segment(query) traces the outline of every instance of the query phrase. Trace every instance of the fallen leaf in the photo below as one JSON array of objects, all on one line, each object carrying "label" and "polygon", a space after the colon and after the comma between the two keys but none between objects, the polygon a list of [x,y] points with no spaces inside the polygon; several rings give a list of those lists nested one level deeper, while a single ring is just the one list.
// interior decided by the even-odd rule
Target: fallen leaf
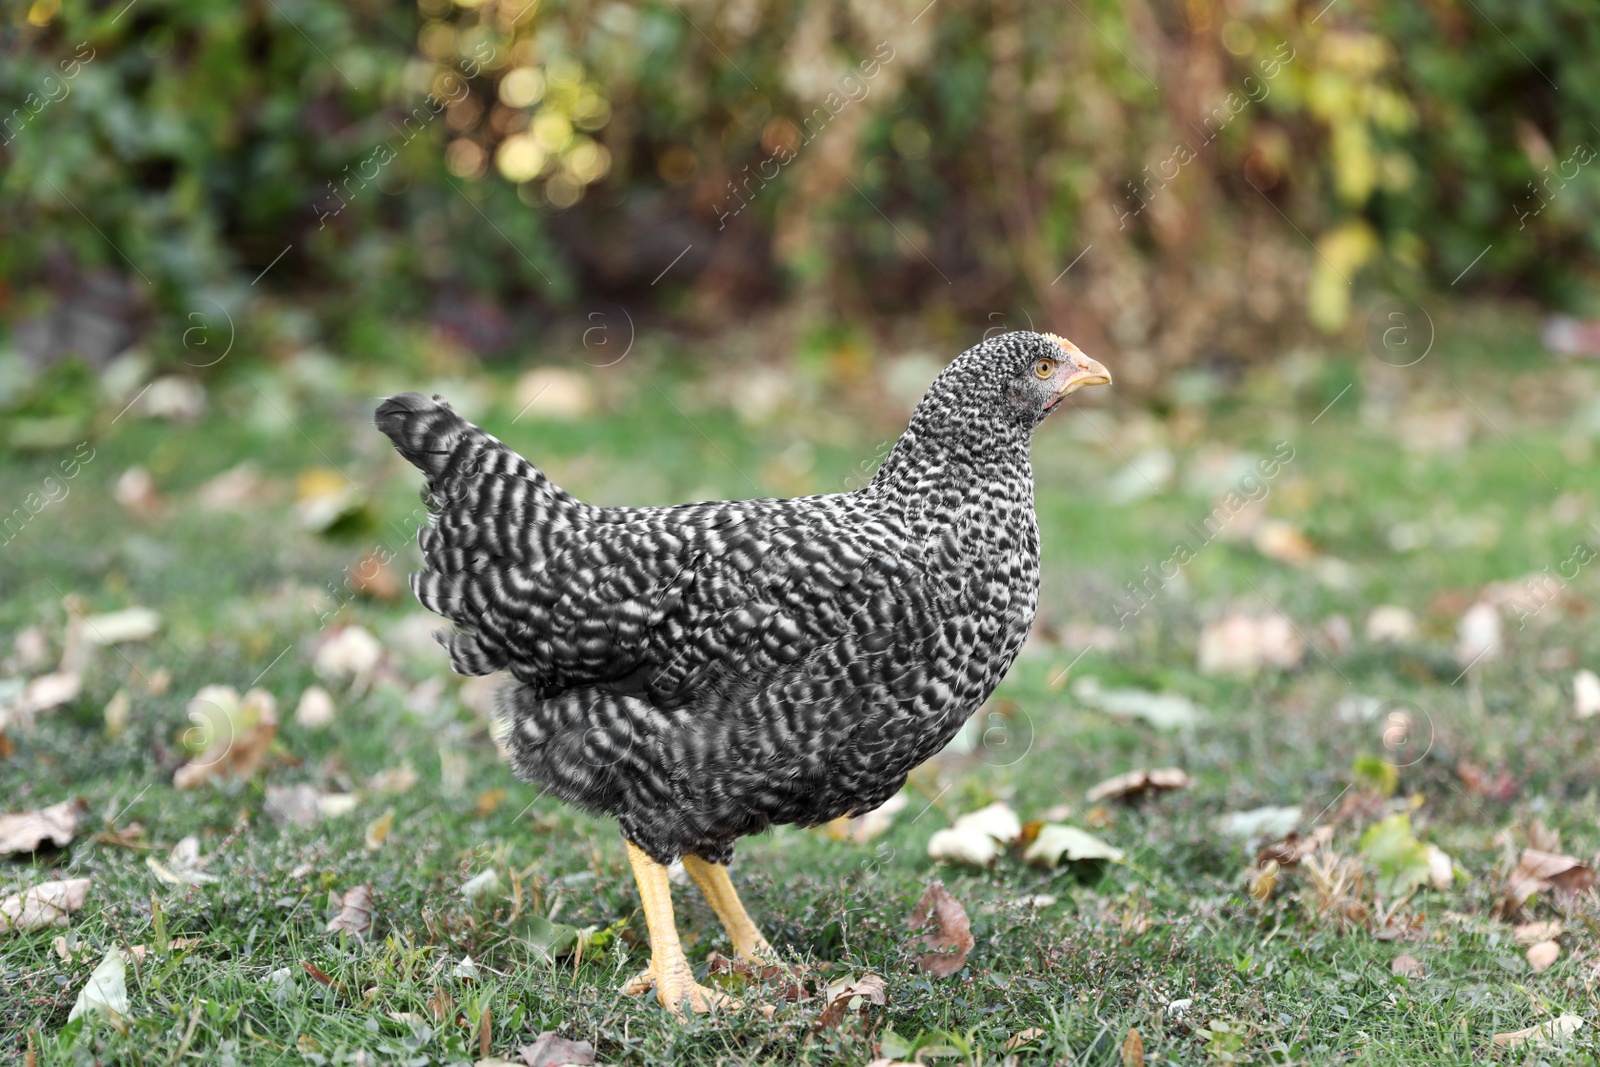
[{"label": "fallen leaf", "polygon": [[348,586],[357,594],[388,603],[394,603],[400,599],[403,587],[401,580],[390,561],[393,555],[386,550],[379,548],[365,554],[348,568],[346,579]]},{"label": "fallen leaf", "polygon": [[1499,611],[1490,603],[1478,602],[1468,609],[1458,624],[1458,637],[1454,652],[1457,661],[1464,669],[1482,660],[1491,660],[1498,657],[1502,649],[1501,624]]},{"label": "fallen leaf", "polygon": [[452,969],[452,976],[458,979],[469,980],[476,980],[479,976],[479,966],[474,962],[469,954],[464,956],[458,964]]},{"label": "fallen leaf", "polygon": [[110,1015],[114,1019],[126,1016],[129,1012],[129,1002],[125,982],[126,964],[118,949],[112,947],[90,975],[68,1016],[68,1021],[72,1021],[89,1012],[100,1011]]},{"label": "fallen leaf", "polygon": [[519,1053],[527,1067],[560,1067],[564,1065],[592,1065],[596,1063],[594,1047],[587,1042],[570,1040],[559,1036],[551,1030],[539,1033],[534,1043],[519,1049]]},{"label": "fallen leaf", "polygon": [[144,467],[134,466],[123,472],[114,483],[112,495],[116,502],[134,514],[147,518],[157,515],[161,508],[161,500],[150,474]]},{"label": "fallen leaf", "polygon": [[479,818],[485,818],[494,813],[507,797],[509,791],[502,787],[496,787],[483,792],[476,797],[474,803],[475,815]]},{"label": "fallen leaf", "polygon": [[76,672],[60,672],[39,676],[27,682],[8,710],[11,718],[24,725],[28,725],[36,714],[54,709],[74,701],[81,691],[81,678]]},{"label": "fallen leaf", "polygon": [[1060,824],[1047,824],[1042,827],[1024,854],[1025,863],[1052,868],[1064,861],[1106,860],[1119,863],[1125,856],[1121,850],[1078,828]]},{"label": "fallen leaf", "polygon": [[365,835],[365,848],[370,851],[374,851],[382,847],[391,831],[396,814],[394,808],[389,808],[380,816],[368,825]]},{"label": "fallen leaf", "polygon": [[1600,715],[1600,677],[1593,671],[1582,669],[1575,673],[1573,683],[1575,716],[1581,720]]},{"label": "fallen leaf", "polygon": [[200,486],[196,493],[196,501],[203,510],[227,510],[258,502],[265,487],[255,465],[247,461],[215,476]]},{"label": "fallen leaf", "polygon": [[1297,806],[1266,806],[1245,811],[1228,813],[1218,820],[1217,826],[1220,833],[1234,839],[1247,840],[1258,838],[1281,839],[1296,829],[1302,817],[1301,809]]},{"label": "fallen leaf", "polygon": [[558,367],[539,367],[520,375],[514,387],[514,399],[518,408],[537,418],[568,420],[581,418],[591,413],[595,406],[594,390],[589,377],[569,369]]},{"label": "fallen leaf", "polygon": [[1563,925],[1556,921],[1538,921],[1516,925],[1513,930],[1513,936],[1520,942],[1527,944],[1532,944],[1543,941],[1550,941],[1559,937],[1564,931]]},{"label": "fallen leaf", "polygon": [[1020,1031],[1008,1039],[1002,1046],[1002,1051],[1009,1052],[1031,1043],[1046,1034],[1045,1030],[1035,1027],[1031,1027]]},{"label": "fallen leaf", "polygon": [[188,719],[195,724],[184,734],[183,743],[195,756],[174,773],[174,784],[180,789],[194,788],[216,777],[244,780],[250,778],[259,769],[276,734],[278,723],[275,700],[270,693],[258,688],[249,690],[241,699],[233,687],[212,685],[201,689],[188,705]]},{"label": "fallen leaf", "polygon": [[145,859],[146,864],[162,881],[176,885],[199,885],[218,882],[219,878],[203,870],[205,862],[200,855],[199,840],[196,835],[189,835],[179,841],[174,847],[165,863],[152,856]]},{"label": "fallen leaf", "polygon": [[315,965],[307,961],[301,961],[301,966],[305,973],[324,986],[334,987],[334,979]]},{"label": "fallen leaf", "polygon": [[1395,898],[1430,882],[1432,871],[1428,847],[1415,837],[1407,813],[1396,813],[1368,828],[1361,838],[1360,853],[1378,872],[1377,889],[1387,897]]},{"label": "fallen leaf", "polygon": [[113,739],[120,737],[128,723],[132,708],[132,699],[127,689],[119,688],[108,702],[103,710],[103,720],[107,736]]},{"label": "fallen leaf", "polygon": [[1145,1061],[1143,1040],[1139,1031],[1131,1027],[1121,1048],[1121,1058],[1123,1067],[1144,1067]]},{"label": "fallen leaf", "polygon": [[313,656],[313,669],[318,676],[331,683],[348,683],[353,691],[362,691],[370,683],[382,660],[383,648],[375,636],[359,625],[347,625],[332,633],[319,644]]},{"label": "fallen leaf", "polygon": [[1207,710],[1182,695],[1169,693],[1159,694],[1143,690],[1132,689],[1110,690],[1102,688],[1097,678],[1090,676],[1079,679],[1072,687],[1073,696],[1085,705],[1115,717],[1141,719],[1158,729],[1174,730],[1192,727],[1208,714]]},{"label": "fallen leaf", "polygon": [[1305,644],[1287,616],[1274,614],[1259,617],[1243,614],[1235,614],[1205,626],[1200,637],[1198,649],[1198,669],[1203,674],[1229,674],[1250,677],[1267,666],[1290,671],[1299,665],[1305,654]]},{"label": "fallen leaf", "polygon": [[332,696],[321,686],[311,686],[304,691],[296,707],[294,718],[297,725],[310,729],[321,729],[332,724],[336,717],[336,707]]},{"label": "fallen leaf", "polygon": [[1277,883],[1280,869],[1276,861],[1268,860],[1265,864],[1248,872],[1247,887],[1251,896],[1260,903],[1265,903],[1270,897]]},{"label": "fallen leaf", "polygon": [[1457,763],[1456,772],[1466,790],[1473,795],[1503,802],[1511,800],[1518,792],[1518,784],[1507,768],[1502,767],[1492,779],[1485,770],[1467,760],[1463,759]]},{"label": "fallen leaf", "polygon": [[1164,768],[1152,770],[1140,768],[1106,779],[1093,787],[1086,793],[1086,799],[1092,803],[1107,800],[1129,801],[1165,791],[1189,788],[1193,783],[1192,778],[1183,770],[1176,768]]},{"label": "fallen leaf", "polygon": [[67,927],[69,915],[83,906],[90,884],[90,878],[47,881],[0,901],[0,932],[25,931],[41,929],[51,926]]},{"label": "fallen leaf", "polygon": [[1369,614],[1365,626],[1365,635],[1368,641],[1375,643],[1406,643],[1415,639],[1418,629],[1416,618],[1407,608],[1392,605],[1383,605],[1376,608]]},{"label": "fallen leaf", "polygon": [[953,824],[957,830],[978,830],[1002,843],[1014,842],[1022,833],[1022,824],[1015,812],[1003,802],[995,802],[985,807],[958,817]]},{"label": "fallen leaf", "polygon": [[353,522],[361,517],[365,509],[365,501],[358,488],[335,469],[314,468],[303,471],[298,480],[293,510],[300,527],[318,533],[326,533],[341,525]]},{"label": "fallen leaf", "polygon": [[371,934],[373,922],[372,888],[366,885],[358,885],[346,891],[341,898],[341,911],[326,924],[325,931],[330,933],[344,931],[358,938],[364,938]]},{"label": "fallen leaf", "polygon": [[54,848],[64,848],[75,836],[85,806],[82,801],[75,799],[61,802],[38,811],[0,815],[0,855],[33,853],[48,841]]},{"label": "fallen leaf", "polygon": [[1396,957],[1391,964],[1391,970],[1393,974],[1407,977],[1420,978],[1425,976],[1425,967],[1420,961],[1409,955],[1403,954]]},{"label": "fallen leaf", "polygon": [[826,1005],[815,1021],[814,1029],[818,1031],[839,1027],[850,1013],[857,1012],[865,1019],[870,1005],[883,1006],[887,1001],[887,986],[883,977],[873,974],[867,974],[858,979],[850,975],[829,984],[824,994]]},{"label": "fallen leaf", "polygon": [[[913,940],[929,950],[918,958],[922,968],[937,977],[948,977],[961,969],[975,944],[967,914],[961,904],[937,881],[930,884],[911,914],[908,924],[914,934],[922,934]],[[925,934],[921,933],[931,920],[934,928]]]},{"label": "fallen leaf", "polygon": [[770,985],[782,981],[783,988],[779,995],[781,999],[795,1001],[806,998],[807,991],[796,968],[781,964],[755,962],[727,957],[713,950],[707,957],[708,973],[734,976],[744,981],[757,982]]},{"label": "fallen leaf", "polygon": [[306,782],[291,786],[269,785],[265,792],[266,811],[277,821],[309,828],[324,819],[341,817],[350,813],[359,803],[359,795],[343,793],[324,793]]},{"label": "fallen leaf", "polygon": [[1441,849],[1429,843],[1428,848],[1429,880],[1433,889],[1440,891],[1449,890],[1454,883],[1455,867],[1453,859]]},{"label": "fallen leaf", "polygon": [[973,867],[988,867],[998,859],[1002,850],[999,842],[981,829],[952,827],[935,831],[930,837],[927,848],[928,857],[934,861]]},{"label": "fallen leaf", "polygon": [[1257,853],[1257,864],[1262,865],[1269,861],[1275,862],[1282,868],[1291,868],[1330,843],[1333,836],[1333,827],[1324,825],[1316,828],[1309,834],[1302,834],[1297,830],[1291,831],[1278,841],[1262,846]]},{"label": "fallen leaf", "polygon": [[398,767],[385,769],[375,774],[367,780],[367,787],[375,792],[388,793],[405,793],[415,787],[420,780],[420,776],[410,764],[406,763]]},{"label": "fallen leaf", "polygon": [[1553,940],[1544,940],[1529,946],[1526,953],[1527,960],[1532,970],[1536,973],[1541,972],[1549,968],[1559,959],[1561,952],[1559,945]]},{"label": "fallen leaf", "polygon": [[1492,1039],[1494,1046],[1515,1047],[1525,1045],[1536,1047],[1547,1047],[1559,1044],[1567,1037],[1583,1027],[1585,1022],[1581,1017],[1571,1014],[1564,1014],[1555,1019],[1523,1030],[1495,1034]]},{"label": "fallen leaf", "polygon": [[1507,886],[1507,898],[1518,908],[1538,892],[1552,891],[1558,900],[1569,900],[1579,894],[1592,891],[1596,885],[1596,872],[1569,855],[1561,855],[1530,848],[1523,852]]},{"label": "fallen leaf", "polygon": [[156,612],[146,607],[132,607],[118,611],[84,618],[83,638],[89,645],[108,646],[148,640],[159,632],[161,625],[161,616]]},{"label": "fallen leaf", "polygon": [[1270,559],[1298,566],[1305,565],[1315,559],[1317,554],[1314,544],[1295,526],[1283,520],[1269,519],[1259,523],[1253,532],[1252,540],[1257,550]]},{"label": "fallen leaf", "polygon": [[501,889],[501,880],[495,868],[490,868],[474,876],[462,885],[460,891],[468,900],[476,900],[482,897],[498,893]]}]

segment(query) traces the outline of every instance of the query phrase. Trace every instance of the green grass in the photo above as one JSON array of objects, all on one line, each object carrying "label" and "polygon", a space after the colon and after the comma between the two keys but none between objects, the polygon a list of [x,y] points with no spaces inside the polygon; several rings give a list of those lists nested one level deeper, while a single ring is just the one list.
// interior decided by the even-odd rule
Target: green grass
[{"label": "green grass", "polygon": [[[653,1002],[615,992],[645,961],[642,920],[614,824],[575,814],[511,778],[451,677],[436,710],[407,708],[411,688],[444,672],[441,658],[390,636],[416,606],[347,598],[343,568],[375,546],[412,558],[401,524],[416,505],[416,480],[367,423],[371,396],[415,383],[364,371],[323,389],[311,374],[222,378],[210,414],[192,426],[101,413],[88,431],[96,452],[70,489],[0,549],[0,633],[41,626],[58,648],[72,595],[85,613],[147,604],[166,619],[156,640],[93,653],[80,699],[9,735],[17,751],[0,765],[5,810],[29,810],[77,795],[90,805],[83,834],[66,851],[0,866],[0,895],[56,873],[93,879],[88,904],[66,930],[0,937],[0,1036],[18,1061],[32,1041],[40,1063],[432,1063],[476,1060],[478,1019],[489,1010],[494,1051],[508,1057],[544,1029],[594,1043],[604,1063],[867,1063],[879,1045],[954,1050],[956,1062],[999,1062],[1011,1035],[1038,1028],[1018,1063],[1116,1064],[1129,1027],[1142,1031],[1147,1062],[1453,1064],[1490,1059],[1490,1037],[1570,1011],[1591,1022],[1563,1052],[1501,1051],[1502,1062],[1596,1062],[1594,905],[1533,904],[1530,915],[1566,921],[1561,961],[1536,975],[1492,904],[1535,816],[1582,859],[1599,849],[1596,725],[1572,719],[1569,662],[1600,666],[1600,636],[1584,610],[1600,587],[1592,565],[1522,631],[1508,614],[1505,654],[1456,682],[1455,622],[1483,585],[1555,566],[1596,535],[1595,370],[1549,364],[1513,326],[1471,322],[1446,335],[1425,363],[1395,372],[1364,356],[1244,375],[1206,408],[1069,410],[1041,432],[1035,449],[1046,578],[1039,636],[995,697],[1005,745],[937,760],[912,777],[910,803],[881,838],[858,845],[787,827],[741,843],[734,878],[777,948],[829,978],[872,971],[887,978],[890,1002],[863,1023],[813,1035],[814,1003],[783,1004],[771,1023],[752,1013],[676,1023]],[[742,421],[720,400],[737,365],[691,375],[656,357],[599,372],[605,400],[597,416],[573,424],[517,418],[507,381],[489,380],[481,421],[581,495],[609,504],[838,490],[895,428],[893,414],[824,383],[802,383],[774,418]],[[1469,874],[1447,892],[1423,890],[1402,910],[1420,918],[1422,941],[1388,942],[1316,915],[1305,874],[1286,875],[1264,904],[1244,891],[1250,853],[1216,833],[1218,815],[1264,804],[1298,804],[1350,856],[1379,807],[1347,806],[1357,759],[1386,756],[1381,723],[1345,723],[1334,708],[1352,694],[1412,705],[1426,756],[1400,769],[1395,805]],[[1006,858],[992,871],[932,868],[926,839],[955,816],[999,797],[1031,820],[1064,803],[1081,826],[1087,787],[1130,766],[1185,766],[1196,786],[1143,807],[1118,808],[1097,832],[1129,853],[1126,864],[1049,872]],[[1296,450],[1266,495],[1267,515],[1292,522],[1348,567],[1342,584],[1264,557],[1246,542],[1216,540],[1121,631],[1114,602],[1127,582],[1165,558],[1213,503],[1183,476],[1212,449],[1268,453],[1282,440]],[[177,792],[188,698],[207,683],[271,691],[284,721],[266,770],[251,781]],[[1195,643],[1206,620],[1272,603],[1290,615],[1317,647],[1297,670],[1243,680],[1198,674]],[[326,627],[359,622],[387,641],[393,673],[341,705],[333,728],[310,732],[291,717]],[[967,907],[978,946],[954,978],[924,976],[907,944],[906,915],[935,876]],[[1079,706],[1061,673],[1184,693],[1214,712],[1192,729],[1169,734]],[[199,942],[129,967],[130,1022],[65,1025],[77,991],[110,945],[155,945],[163,934]],[[336,539],[301,531],[287,512],[300,471],[333,465],[370,498],[368,523]],[[302,782],[363,795],[355,812],[305,830],[270,818],[264,788]],[[1104,488],[1126,460],[1158,443],[1178,459],[1177,482],[1133,503],[1111,502]],[[625,929],[606,948],[546,964],[524,936],[536,919]],[[237,514],[196,509],[194,489],[246,457],[268,478],[267,495]],[[324,934],[330,892],[373,886],[377,936],[362,943]],[[219,883],[173,888],[144,864],[196,833]],[[1471,440],[1436,451],[1408,451],[1399,437],[1441,408],[1466,412]],[[1375,647],[1360,635],[1368,611],[1383,602],[1408,606],[1422,623],[1417,642]],[[71,448],[0,461],[0,502],[21,503]],[[693,889],[677,892],[680,927],[695,965],[727,942]],[[166,499],[156,517],[133,516],[111,498],[119,474],[142,464]],[[1518,788],[1508,801],[1470,794],[1459,763],[1509,771]],[[505,898],[469,905],[458,886],[491,866],[506,880]],[[386,1013],[430,1013],[442,989],[467,1022],[411,1027]],[[419,772],[416,788],[386,796],[365,786],[373,773],[405,764]],[[133,698],[128,728],[109,738],[102,709],[119,689]],[[1357,635],[1344,650],[1328,642],[1323,623],[1342,613]],[[365,847],[367,825],[392,808],[393,830],[379,849]],[[1398,552],[1389,537],[1403,523],[1430,545]],[[1401,952],[1426,964],[1424,979],[1390,973]],[[483,968],[475,982],[451,974],[467,953]],[[71,963],[52,947],[57,933],[76,939]]]}]

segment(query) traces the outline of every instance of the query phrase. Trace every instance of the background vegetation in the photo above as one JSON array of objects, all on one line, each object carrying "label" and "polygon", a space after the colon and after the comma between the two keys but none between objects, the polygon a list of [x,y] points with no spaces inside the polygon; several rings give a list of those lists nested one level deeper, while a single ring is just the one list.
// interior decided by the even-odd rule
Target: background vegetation
[{"label": "background vegetation", "polygon": [[[5,130],[0,280],[15,347],[36,357],[143,342],[157,359],[180,360],[227,316],[242,327],[286,300],[310,315],[301,327],[345,356],[388,356],[395,314],[432,321],[476,353],[508,355],[552,319],[612,306],[703,329],[782,309],[827,348],[909,319],[942,341],[970,325],[1041,320],[1120,360],[1128,386],[1159,390],[1158,369],[1199,360],[1258,360],[1308,332],[1360,327],[1364,292],[1449,289],[1581,308],[1600,242],[1600,183],[1595,177],[1600,27],[1582,0],[1417,4],[1095,0],[1057,5],[879,0],[793,5],[760,1],[627,3],[267,0],[220,7],[191,0],[41,0],[11,8],[0,90],[12,109]],[[271,358],[271,323],[239,355]]]}]

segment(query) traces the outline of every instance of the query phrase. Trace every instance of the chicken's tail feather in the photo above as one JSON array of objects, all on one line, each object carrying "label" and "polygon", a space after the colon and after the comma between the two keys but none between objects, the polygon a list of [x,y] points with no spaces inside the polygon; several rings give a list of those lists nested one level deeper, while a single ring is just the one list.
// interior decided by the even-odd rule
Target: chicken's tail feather
[{"label": "chicken's tail feather", "polygon": [[455,622],[458,632],[440,636],[458,673],[480,675],[505,667],[513,654],[506,636],[514,627],[507,615],[502,583],[507,569],[541,562],[551,527],[562,526],[578,504],[535,467],[491,435],[463,419],[443,401],[412,392],[387,398],[377,409],[374,422],[405,459],[424,473],[427,483],[423,493],[432,520],[417,531],[426,569],[411,575],[411,587],[421,605]]}]

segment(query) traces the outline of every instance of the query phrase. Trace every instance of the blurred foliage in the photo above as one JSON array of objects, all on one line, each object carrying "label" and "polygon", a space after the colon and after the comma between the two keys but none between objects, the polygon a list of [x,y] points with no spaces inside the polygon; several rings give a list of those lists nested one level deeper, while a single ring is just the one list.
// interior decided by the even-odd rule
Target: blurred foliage
[{"label": "blurred foliage", "polygon": [[9,9],[0,84],[7,106],[0,185],[0,299],[13,322],[96,292],[129,331],[185,348],[183,316],[211,304],[231,314],[269,292],[310,306],[335,340],[357,350],[382,350],[386,315],[428,315],[480,351],[509,347],[519,323],[600,299],[646,304],[684,320],[724,324],[763,304],[789,300],[816,322],[917,313],[936,326],[1047,324],[1117,355],[1134,386],[1175,362],[1275,350],[1307,321],[1330,333],[1352,321],[1358,281],[1411,294],[1470,273],[1457,288],[1575,303],[1600,249],[1600,184],[1594,177],[1600,24],[1581,0],[1419,3],[1087,0],[1062,6],[914,0],[596,2],[259,0],[232,6],[189,0],[38,0]]}]

